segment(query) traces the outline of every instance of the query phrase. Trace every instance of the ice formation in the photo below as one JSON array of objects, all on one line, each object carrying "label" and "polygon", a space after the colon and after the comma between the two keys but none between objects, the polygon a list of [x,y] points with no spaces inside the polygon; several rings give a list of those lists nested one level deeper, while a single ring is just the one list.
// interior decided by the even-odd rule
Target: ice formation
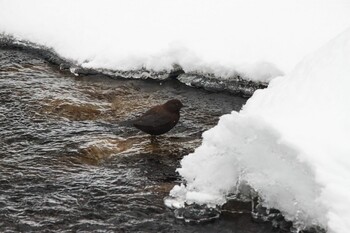
[{"label": "ice formation", "polygon": [[194,153],[184,157],[178,170],[188,184],[174,187],[170,194],[180,202],[173,202],[177,205],[183,201],[190,203],[224,204],[227,193],[234,192],[237,184],[242,181],[246,182],[260,194],[266,206],[280,209],[287,218],[302,226],[320,225],[332,232],[343,233],[350,232],[350,156],[350,145],[347,141],[350,137],[350,27],[349,29],[312,54],[303,59],[288,76],[275,78],[266,89],[257,91],[239,113],[235,112],[221,117],[218,125],[203,134],[203,143]]},{"label": "ice formation", "polygon": [[245,78],[257,81],[267,81],[289,71],[304,55],[320,46],[347,27],[350,17],[350,5],[345,0],[283,0],[220,0],[216,1],[206,0],[179,0],[175,1],[151,0],[147,1],[139,0],[102,1],[92,0],[46,0],[0,0],[0,32],[11,34],[16,37],[51,47],[64,57],[75,60],[86,67],[122,70],[145,68],[156,70],[171,69],[173,62],[181,65],[185,71],[194,71],[211,72],[226,79],[238,71]]}]

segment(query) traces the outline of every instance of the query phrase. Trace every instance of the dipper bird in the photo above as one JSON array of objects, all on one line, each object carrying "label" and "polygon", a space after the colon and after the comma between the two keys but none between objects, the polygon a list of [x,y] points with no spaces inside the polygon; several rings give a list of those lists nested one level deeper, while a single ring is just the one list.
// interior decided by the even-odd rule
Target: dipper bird
[{"label": "dipper bird", "polygon": [[132,124],[138,129],[148,134],[153,135],[160,135],[165,133],[169,131],[178,123],[180,116],[180,109],[184,106],[179,99],[173,99],[168,101],[164,104],[155,106],[150,109],[137,119],[133,120]]}]

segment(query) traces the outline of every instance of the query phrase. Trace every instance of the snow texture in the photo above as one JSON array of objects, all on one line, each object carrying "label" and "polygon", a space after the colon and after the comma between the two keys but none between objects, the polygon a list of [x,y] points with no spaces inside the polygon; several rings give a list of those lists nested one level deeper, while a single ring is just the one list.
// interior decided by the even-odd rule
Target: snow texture
[{"label": "snow texture", "polygon": [[350,136],[350,27],[339,36],[301,61],[289,75],[273,79],[267,89],[256,91],[239,113],[235,112],[221,117],[218,125],[203,134],[203,143],[194,153],[184,157],[178,171],[187,184],[174,187],[170,194],[177,199],[173,202],[177,207],[181,206],[181,202],[220,205],[224,203],[227,195],[235,192],[237,185],[246,181],[263,199],[265,206],[281,210],[287,218],[294,221],[297,226],[302,227],[316,225],[322,226],[331,232],[344,233],[350,232],[350,147],[348,140]]},{"label": "snow texture", "polygon": [[25,39],[52,48],[65,58],[72,59],[85,67],[124,70],[145,68],[155,70],[170,70],[174,63],[179,64],[187,72],[196,71],[213,73],[223,78],[229,78],[238,73],[245,79],[264,82],[268,82],[273,78],[289,72],[304,55],[320,46],[347,27],[350,17],[350,3],[346,0],[266,0],[262,1],[258,0],[168,0],[121,0],[117,1],[109,0],[98,1],[94,0],[30,0],[26,1],[14,0],[0,0],[0,32],[11,34],[20,39]]}]

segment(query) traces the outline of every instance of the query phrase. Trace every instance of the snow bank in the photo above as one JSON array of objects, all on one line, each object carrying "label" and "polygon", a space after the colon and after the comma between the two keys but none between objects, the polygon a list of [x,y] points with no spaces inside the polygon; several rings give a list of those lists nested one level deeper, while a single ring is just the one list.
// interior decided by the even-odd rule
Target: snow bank
[{"label": "snow bank", "polygon": [[208,203],[212,205],[224,203],[226,195],[235,191],[236,185],[243,181],[255,189],[263,199],[266,206],[280,209],[287,218],[293,220],[297,225],[308,226],[315,224],[328,228],[329,232],[346,233],[350,231],[350,145],[348,141],[350,137],[350,27],[349,29],[314,53],[302,60],[288,76],[276,78],[272,81],[267,89],[257,91],[240,112],[222,116],[217,126],[203,134],[203,143],[194,153],[184,157],[178,170],[188,185],[175,186],[170,195],[177,198],[174,202],[178,207],[181,201],[201,203]]},{"label": "snow bank", "polygon": [[151,0],[147,1],[139,0],[99,0],[49,0],[31,0],[27,1],[13,0],[0,0],[0,31],[11,34],[20,39],[24,39],[53,48],[64,57],[75,60],[86,67],[103,68],[118,70],[138,69],[142,67],[155,70],[171,69],[173,62],[181,65],[186,72],[196,71],[211,72],[226,79],[237,72],[247,79],[258,81],[267,81],[288,71],[306,54],[318,47],[346,28],[350,18],[350,4],[345,0],[263,0],[220,0],[216,1],[204,0]]}]

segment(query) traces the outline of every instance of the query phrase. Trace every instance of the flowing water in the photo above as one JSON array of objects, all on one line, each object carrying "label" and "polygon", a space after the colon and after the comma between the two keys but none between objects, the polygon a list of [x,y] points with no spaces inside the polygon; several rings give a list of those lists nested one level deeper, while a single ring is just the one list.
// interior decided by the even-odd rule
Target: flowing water
[{"label": "flowing water", "polygon": [[[68,72],[62,72],[35,55],[16,50],[2,49],[0,53],[0,232],[194,232],[272,232],[273,228],[270,223],[258,223],[253,221],[249,211],[223,213],[219,218],[212,221],[199,223],[189,223],[175,218],[174,211],[165,207],[163,199],[167,196],[169,191],[180,179],[175,171],[181,158],[194,150],[201,142],[201,132],[215,126],[220,116],[233,110],[239,110],[246,100],[242,98],[218,93],[212,93],[188,87],[176,81],[159,82],[140,80],[117,80],[97,75],[76,77]],[[174,129],[154,140],[144,133],[119,123],[139,115],[151,106],[165,102],[172,98],[180,98],[186,107],[182,109],[180,121]]]}]

